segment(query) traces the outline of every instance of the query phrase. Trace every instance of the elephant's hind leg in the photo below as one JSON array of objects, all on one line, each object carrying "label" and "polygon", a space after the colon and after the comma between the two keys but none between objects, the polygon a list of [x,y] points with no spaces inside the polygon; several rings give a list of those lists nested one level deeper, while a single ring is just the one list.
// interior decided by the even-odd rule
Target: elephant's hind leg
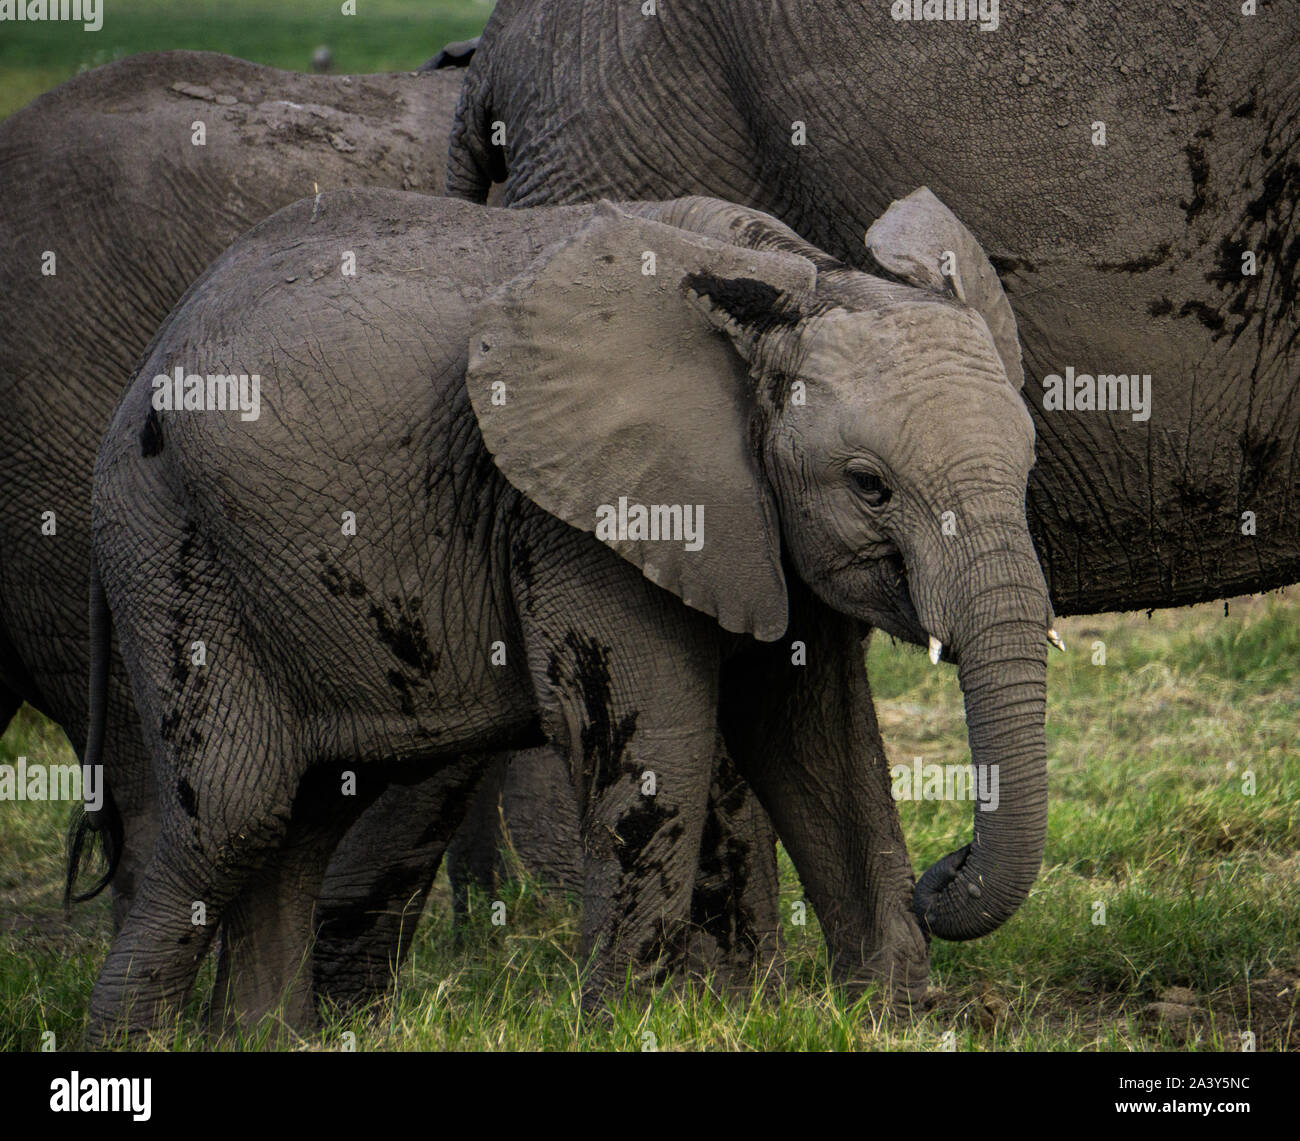
[{"label": "elephant's hind leg", "polygon": [[312,959],[317,994],[342,1007],[355,1007],[386,992],[408,949],[448,841],[459,826],[488,766],[482,756],[466,755],[443,765],[436,774],[414,784],[390,784],[347,833],[330,861],[316,913],[316,943]]},{"label": "elephant's hind leg", "polygon": [[[197,971],[226,908],[268,861],[275,860],[286,833],[289,812],[263,800],[249,805],[235,804],[235,796],[222,796],[223,780],[206,781],[191,772],[189,781],[182,777],[164,800],[159,839],[128,917],[112,944],[91,996],[87,1042],[98,1045],[119,1033],[149,1031],[178,1013],[192,988]],[[204,825],[198,823],[197,812],[203,812]]]},{"label": "elephant's hind leg", "polygon": [[[217,1034],[252,1025],[267,1014],[278,1013],[284,1024],[297,1032],[307,1032],[316,1024],[313,984],[313,924],[329,862],[344,835],[374,798],[343,795],[340,765],[313,770],[302,780],[285,836],[274,857],[254,870],[222,915],[220,952],[209,1012],[209,1029]],[[362,773],[360,783],[362,790],[370,784]]]},{"label": "elephant's hind leg", "polygon": [[[158,766],[159,834],[128,916],[115,937],[92,994],[87,1040],[97,1044],[119,1033],[147,1031],[178,1014],[191,989],[200,964],[225,913],[245,888],[281,857],[281,846],[289,834],[295,795],[304,766],[277,715],[258,700],[265,688],[250,683],[248,673],[237,664],[198,691],[213,694],[213,701],[179,702],[174,697],[161,705],[168,714],[148,727],[152,746],[165,757]],[[231,708],[241,710],[237,736],[230,732]],[[232,647],[224,660],[238,662],[239,652]],[[282,927],[299,918],[295,913],[281,921]],[[305,927],[299,943],[306,946]]]}]

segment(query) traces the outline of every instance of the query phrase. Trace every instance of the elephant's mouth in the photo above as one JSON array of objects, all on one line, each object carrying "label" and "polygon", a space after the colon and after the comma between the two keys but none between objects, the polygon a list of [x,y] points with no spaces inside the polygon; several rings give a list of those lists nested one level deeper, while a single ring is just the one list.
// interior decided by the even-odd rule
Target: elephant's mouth
[{"label": "elephant's mouth", "polygon": [[926,647],[929,641],[929,635],[922,625],[910,593],[906,566],[901,556],[895,553],[880,559],[873,560],[864,567],[870,578],[870,597],[873,601],[864,618],[873,626],[904,642]]}]

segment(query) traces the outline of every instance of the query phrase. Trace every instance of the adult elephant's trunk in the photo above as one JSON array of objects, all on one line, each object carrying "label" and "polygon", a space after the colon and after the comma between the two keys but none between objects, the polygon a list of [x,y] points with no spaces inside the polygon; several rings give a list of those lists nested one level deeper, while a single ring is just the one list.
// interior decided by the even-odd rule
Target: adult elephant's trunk
[{"label": "adult elephant's trunk", "polygon": [[966,710],[975,797],[973,841],[930,867],[916,885],[913,906],[924,930],[947,940],[965,940],[988,934],[1007,920],[1024,900],[1037,875],[1044,847],[1047,811],[1045,700],[1047,593],[1026,533],[1023,545],[984,554],[970,563],[970,573],[962,576],[964,599],[944,609],[953,616],[950,628]]}]

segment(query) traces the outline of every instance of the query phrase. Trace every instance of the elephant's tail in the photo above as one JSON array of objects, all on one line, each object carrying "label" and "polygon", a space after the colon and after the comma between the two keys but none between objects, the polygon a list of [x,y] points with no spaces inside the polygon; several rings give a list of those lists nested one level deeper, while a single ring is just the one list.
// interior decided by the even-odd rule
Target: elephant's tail
[{"label": "elephant's tail", "polygon": [[[64,906],[91,899],[107,886],[117,869],[123,846],[123,828],[120,814],[106,782],[100,780],[104,795],[101,808],[89,812],[82,805],[73,816],[68,835]],[[90,592],[89,722],[82,767],[102,766],[107,715],[109,672],[111,657],[111,617],[97,567],[92,556]],[[96,847],[100,850],[101,861],[106,870],[88,890],[74,896],[74,888],[84,866],[92,862]]]}]

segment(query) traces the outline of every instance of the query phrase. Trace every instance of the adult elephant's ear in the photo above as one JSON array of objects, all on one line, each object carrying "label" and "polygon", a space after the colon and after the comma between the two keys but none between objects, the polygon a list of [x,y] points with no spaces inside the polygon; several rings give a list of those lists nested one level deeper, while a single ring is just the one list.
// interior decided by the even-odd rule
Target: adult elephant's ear
[{"label": "adult elephant's ear", "polygon": [[1023,368],[1015,318],[995,270],[973,235],[928,188],[922,187],[895,203],[868,229],[865,242],[876,261],[890,273],[918,287],[949,293],[981,314],[989,328],[1011,384],[1018,389],[1023,386]]},{"label": "adult elephant's ear", "polygon": [[[506,478],[536,504],[576,528],[593,533],[652,580],[732,631],[772,641],[783,634],[788,618],[776,505],[755,460],[749,435],[752,384],[740,354],[689,301],[681,283],[691,273],[759,280],[781,292],[809,290],[817,274],[811,263],[798,255],[746,250],[629,214],[604,201],[574,236],[544,251],[529,268],[483,302],[471,333],[467,386],[486,445]],[[642,517],[653,538],[639,538]]]}]

